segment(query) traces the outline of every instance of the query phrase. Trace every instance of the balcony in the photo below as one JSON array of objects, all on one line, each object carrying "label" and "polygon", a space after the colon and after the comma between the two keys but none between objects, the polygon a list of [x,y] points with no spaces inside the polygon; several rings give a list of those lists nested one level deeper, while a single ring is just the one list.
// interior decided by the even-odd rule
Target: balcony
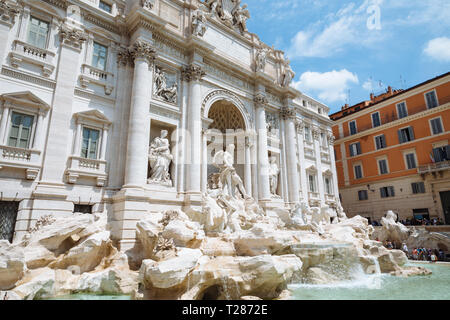
[{"label": "balcony", "polygon": [[14,40],[13,45],[12,51],[10,54],[10,62],[13,67],[18,68],[24,62],[40,66],[45,77],[50,77],[55,69],[55,53],[48,50],[37,47],[19,40]]},{"label": "balcony", "polygon": [[422,165],[417,168],[419,174],[423,174],[436,172],[443,171],[450,169],[450,161],[442,161],[444,162],[431,163],[426,165]]},{"label": "balcony", "polygon": [[331,162],[330,156],[328,152],[326,152],[322,151],[321,154],[321,161],[325,163],[330,164]]},{"label": "balcony", "polygon": [[24,149],[15,147],[4,146],[0,146],[0,170],[4,167],[23,169],[27,170],[26,171],[26,179],[30,180],[34,180],[37,176],[41,168],[41,151],[28,149]]},{"label": "balcony", "polygon": [[309,147],[305,146],[304,150],[304,154],[305,158],[312,160],[315,160],[315,153],[314,149]]},{"label": "balcony", "polygon": [[89,159],[75,156],[71,156],[69,160],[69,167],[67,170],[68,183],[75,184],[79,177],[86,177],[95,178],[97,186],[101,187],[104,186],[107,179],[106,167],[107,163],[105,160]]},{"label": "balcony", "polygon": [[98,85],[104,87],[105,93],[106,95],[110,95],[114,89],[114,76],[112,73],[90,66],[86,64],[82,64],[82,73],[80,76],[80,83],[83,88],[87,88],[91,82]]},{"label": "balcony", "polygon": [[325,200],[327,204],[332,204],[336,203],[336,199],[334,195],[329,194],[325,194]]}]

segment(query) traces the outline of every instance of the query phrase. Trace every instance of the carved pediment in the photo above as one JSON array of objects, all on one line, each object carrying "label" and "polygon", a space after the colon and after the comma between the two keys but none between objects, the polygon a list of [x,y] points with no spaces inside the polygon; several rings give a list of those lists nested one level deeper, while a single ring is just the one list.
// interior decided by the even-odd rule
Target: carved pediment
[{"label": "carved pediment", "polygon": [[74,116],[76,119],[95,122],[98,123],[106,124],[107,125],[111,124],[111,122],[104,114],[97,110],[89,110],[91,111],[87,111],[74,114]]},{"label": "carved pediment", "polygon": [[317,173],[317,169],[315,165],[312,165],[306,169],[308,172],[313,173]]},{"label": "carved pediment", "polygon": [[50,105],[48,104],[30,91],[25,91],[23,92],[9,93],[1,95],[1,99],[15,105],[22,106],[35,107],[33,108],[48,110],[50,109]]}]

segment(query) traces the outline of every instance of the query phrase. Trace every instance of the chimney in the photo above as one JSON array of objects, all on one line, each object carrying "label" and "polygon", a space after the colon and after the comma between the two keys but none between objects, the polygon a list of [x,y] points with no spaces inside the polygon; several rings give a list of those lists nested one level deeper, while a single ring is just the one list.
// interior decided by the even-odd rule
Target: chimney
[{"label": "chimney", "polygon": [[375,95],[374,97],[374,93],[371,93],[370,96],[370,100],[373,101],[374,101]]},{"label": "chimney", "polygon": [[393,92],[392,91],[392,87],[390,86],[388,86],[388,92],[391,96]]}]

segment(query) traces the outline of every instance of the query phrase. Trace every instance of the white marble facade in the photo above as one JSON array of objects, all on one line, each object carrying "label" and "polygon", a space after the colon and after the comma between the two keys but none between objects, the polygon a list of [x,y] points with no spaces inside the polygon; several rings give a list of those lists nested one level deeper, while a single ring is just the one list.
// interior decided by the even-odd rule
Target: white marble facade
[{"label": "white marble facade", "polygon": [[230,143],[235,144],[235,166],[248,194],[266,208],[275,205],[294,206],[304,199],[314,206],[337,205],[338,192],[331,126],[327,107],[291,87],[290,83],[295,75],[282,52],[268,46],[247,30],[246,22],[251,14],[239,0],[166,0],[140,1],[105,0],[39,1],[35,0],[11,1],[0,0],[0,201],[20,201],[15,228],[15,239],[20,238],[42,214],[69,214],[83,206],[93,212],[107,212],[113,236],[122,250],[132,247],[135,241],[135,223],[147,214],[194,205],[200,206],[214,170],[212,155]]}]

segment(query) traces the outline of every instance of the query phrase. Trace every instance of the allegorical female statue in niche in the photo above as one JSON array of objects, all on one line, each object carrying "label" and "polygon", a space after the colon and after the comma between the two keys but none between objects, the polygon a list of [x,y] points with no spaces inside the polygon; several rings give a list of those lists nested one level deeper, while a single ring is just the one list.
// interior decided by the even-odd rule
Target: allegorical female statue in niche
[{"label": "allegorical female statue in niche", "polygon": [[270,157],[269,173],[270,191],[273,197],[278,197],[277,192],[278,182],[278,178],[280,171],[276,161],[276,156]]},{"label": "allegorical female statue in niche", "polygon": [[170,176],[169,169],[173,157],[170,151],[170,146],[168,138],[167,140],[168,130],[161,130],[161,136],[154,139],[150,146],[149,161],[151,169],[150,174],[150,178],[148,179],[148,183],[153,183],[165,185],[172,186],[172,181]]}]

